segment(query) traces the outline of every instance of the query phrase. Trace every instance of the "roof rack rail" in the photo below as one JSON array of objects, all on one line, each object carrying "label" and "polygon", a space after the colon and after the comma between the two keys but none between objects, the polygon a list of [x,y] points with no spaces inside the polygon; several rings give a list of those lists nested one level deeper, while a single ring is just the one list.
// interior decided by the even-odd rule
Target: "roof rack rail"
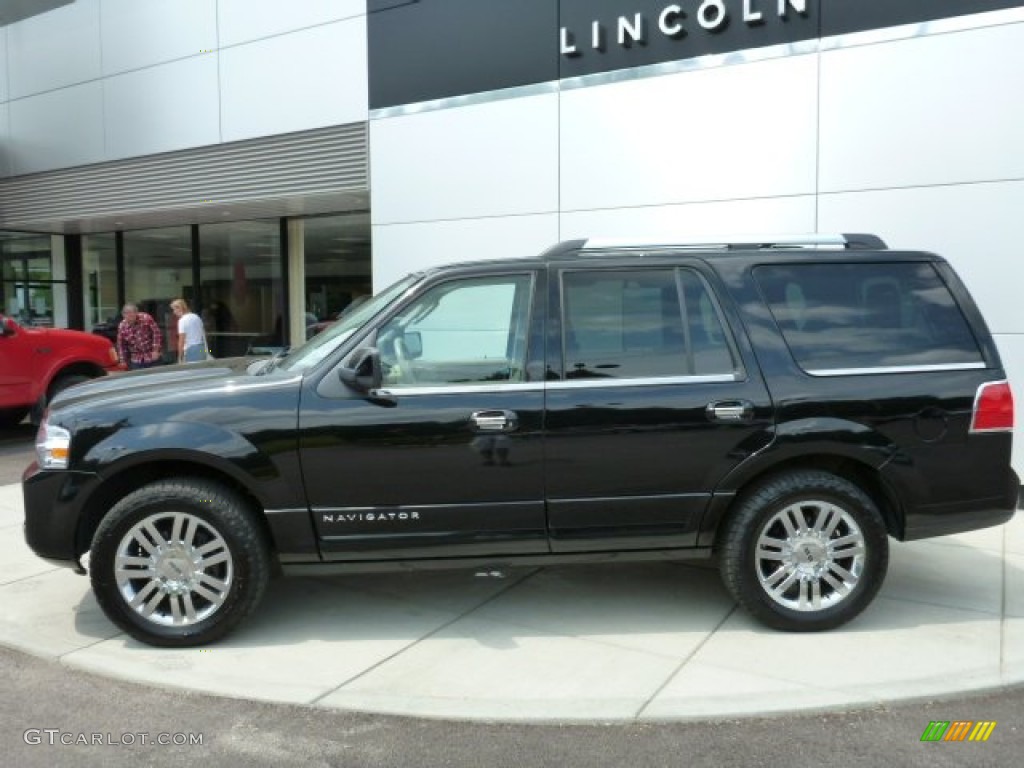
[{"label": "roof rack rail", "polygon": [[812,233],[792,235],[736,235],[721,237],[678,238],[646,241],[600,238],[587,239],[581,249],[587,251],[613,249],[648,250],[674,248],[727,250],[821,248],[860,250],[876,250],[887,249],[885,242],[874,234],[825,234]]}]

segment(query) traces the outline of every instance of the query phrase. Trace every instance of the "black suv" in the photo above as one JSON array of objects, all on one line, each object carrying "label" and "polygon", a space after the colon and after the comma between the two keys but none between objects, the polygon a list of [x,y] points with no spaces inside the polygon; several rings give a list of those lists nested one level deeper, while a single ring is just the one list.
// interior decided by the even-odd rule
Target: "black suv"
[{"label": "black suv", "polygon": [[996,348],[976,306],[948,263],[933,254],[889,250],[876,236],[811,236],[700,244],[565,242],[534,258],[456,264],[412,274],[373,298],[285,357],[226,360],[133,373],[77,387],[56,399],[37,437],[38,460],[23,476],[27,541],[39,556],[79,569],[86,551],[95,597],[112,621],[134,637],[154,645],[187,646],[219,639],[257,606],[272,572],[490,566],[717,556],[727,589],[753,616],[781,630],[834,628],[860,613],[879,590],[888,565],[888,537],[909,540],[1001,524],[1013,516],[1020,486],[1010,464],[1014,404]]}]

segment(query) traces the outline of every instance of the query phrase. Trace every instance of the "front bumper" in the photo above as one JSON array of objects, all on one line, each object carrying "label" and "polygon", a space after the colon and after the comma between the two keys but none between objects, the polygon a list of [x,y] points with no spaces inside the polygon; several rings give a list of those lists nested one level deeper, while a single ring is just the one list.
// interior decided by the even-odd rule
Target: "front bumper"
[{"label": "front bumper", "polygon": [[26,542],[36,555],[54,564],[82,571],[79,559],[84,549],[78,550],[77,537],[85,501],[91,488],[98,482],[96,474],[66,470],[41,470],[34,462],[24,473],[22,479],[25,518],[24,529]]}]

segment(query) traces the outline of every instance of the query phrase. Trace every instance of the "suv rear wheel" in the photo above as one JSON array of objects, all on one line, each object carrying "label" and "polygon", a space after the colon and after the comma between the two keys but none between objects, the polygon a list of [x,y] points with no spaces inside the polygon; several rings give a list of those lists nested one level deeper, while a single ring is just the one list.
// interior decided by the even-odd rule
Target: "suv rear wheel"
[{"label": "suv rear wheel", "polygon": [[860,488],[844,478],[819,470],[801,470],[779,475],[762,483],[740,502],[727,521],[720,551],[722,577],[733,598],[763,623],[781,630],[806,631],[830,629],[851,620],[871,602],[883,582],[888,564],[888,534],[876,505]]},{"label": "suv rear wheel", "polygon": [[89,568],[92,585],[101,608],[116,625],[141,642],[163,646],[195,646],[217,640],[253,611],[266,589],[270,571],[270,558],[265,541],[243,498],[219,484],[198,478],[156,482],[133,492],[120,501],[102,521],[93,538]]}]

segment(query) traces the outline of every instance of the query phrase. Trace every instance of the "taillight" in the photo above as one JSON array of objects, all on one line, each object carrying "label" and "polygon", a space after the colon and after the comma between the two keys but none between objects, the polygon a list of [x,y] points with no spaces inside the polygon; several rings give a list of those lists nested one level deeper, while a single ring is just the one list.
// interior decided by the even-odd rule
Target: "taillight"
[{"label": "taillight", "polygon": [[1008,382],[1004,381],[988,382],[979,387],[975,400],[970,432],[981,432],[1004,431],[1012,430],[1014,425],[1014,410],[1012,393]]}]

